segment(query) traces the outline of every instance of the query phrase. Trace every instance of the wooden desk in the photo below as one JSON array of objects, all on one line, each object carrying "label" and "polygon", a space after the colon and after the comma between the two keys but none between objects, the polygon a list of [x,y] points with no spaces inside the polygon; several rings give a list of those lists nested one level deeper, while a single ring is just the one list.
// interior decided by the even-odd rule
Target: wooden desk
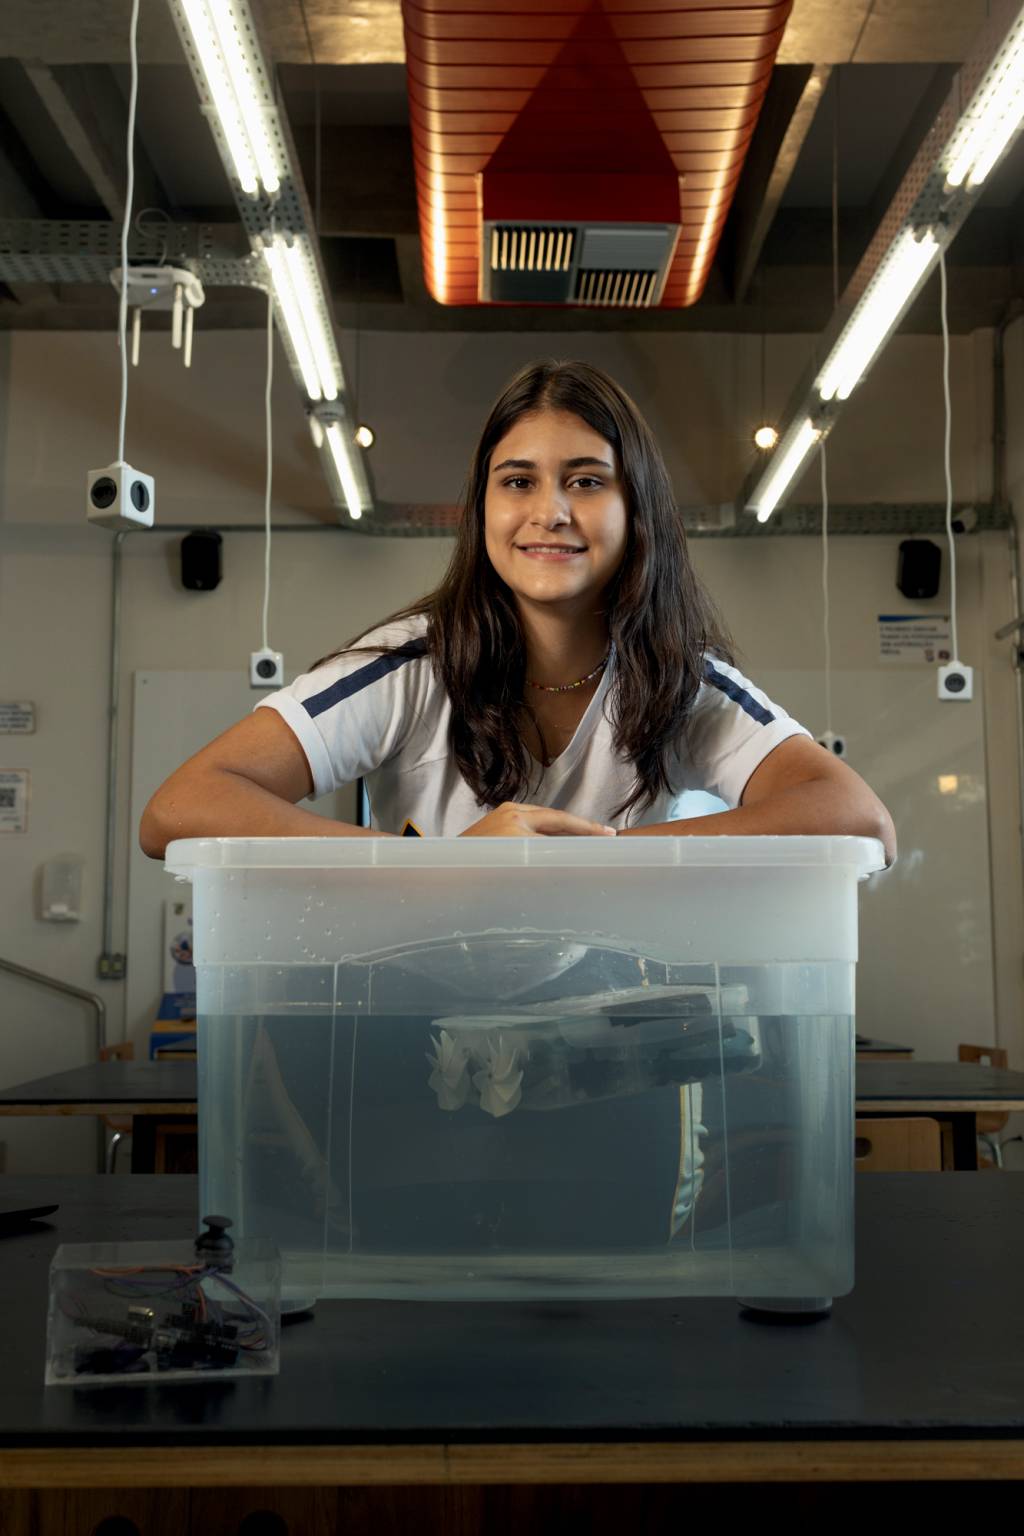
[{"label": "wooden desk", "polygon": [[132,1172],[162,1171],[168,1139],[181,1135],[195,1136],[197,1094],[195,1062],[144,1062],[116,1061],[86,1064],[0,1091],[0,1116],[91,1115],[131,1116],[133,1120],[132,1141]]},{"label": "wooden desk", "polygon": [[861,1058],[856,1065],[856,1113],[866,1115],[928,1115],[950,1124],[952,1135],[953,1166],[960,1170],[977,1169],[976,1114],[1024,1110],[1024,1072],[1006,1070],[955,1062],[874,1062]]},{"label": "wooden desk", "polygon": [[4,1297],[0,1383],[0,1527],[12,1533],[88,1533],[110,1514],[132,1518],[143,1536],[194,1531],[234,1536],[248,1511],[271,1509],[289,1521],[293,1536],[499,1532],[585,1529],[598,1534],[669,1529],[692,1512],[783,1516],[795,1497],[825,1514],[837,1496],[813,1485],[843,1483],[843,1509],[877,1514],[880,1481],[888,1506],[930,1514],[977,1510],[975,1479],[1024,1479],[1024,1311],[1018,1301],[1024,1265],[1024,1175],[1008,1173],[986,1180],[953,1174],[879,1175],[857,1187],[857,1285],[825,1321],[803,1326],[753,1323],[729,1300],[516,1304],[320,1302],[311,1318],[284,1329],[280,1377],[261,1381],[72,1390],[42,1387],[48,1264],[58,1242],[187,1235],[196,1227],[196,1181],[186,1178],[2,1178],[0,1188],[7,1208],[60,1201],[60,1211],[36,1232],[3,1238]]}]

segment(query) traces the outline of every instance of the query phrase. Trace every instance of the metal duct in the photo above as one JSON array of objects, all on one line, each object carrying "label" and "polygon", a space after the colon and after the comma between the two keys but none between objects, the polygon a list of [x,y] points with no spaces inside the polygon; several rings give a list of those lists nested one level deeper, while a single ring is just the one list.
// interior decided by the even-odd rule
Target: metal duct
[{"label": "metal duct", "polygon": [[[683,307],[695,303],[704,288],[765,93],[793,0],[516,0],[403,0],[408,83],[425,277],[429,291],[440,303],[466,305],[497,302]],[[596,244],[612,254],[591,262],[585,253]]]}]

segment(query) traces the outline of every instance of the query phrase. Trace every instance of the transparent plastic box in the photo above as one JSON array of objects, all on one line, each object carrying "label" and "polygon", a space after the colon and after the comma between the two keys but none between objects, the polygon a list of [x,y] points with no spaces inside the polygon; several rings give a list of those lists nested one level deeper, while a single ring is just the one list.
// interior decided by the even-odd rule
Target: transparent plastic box
[{"label": "transparent plastic box", "polygon": [[281,1264],[277,1245],[267,1239],[248,1239],[204,1255],[193,1240],[62,1244],[51,1262],[45,1376],[46,1385],[92,1386],[275,1375],[279,1368]]},{"label": "transparent plastic box", "polygon": [[821,1310],[853,1285],[854,986],[858,881],[883,866],[881,844],[852,837],[658,837],[637,839],[216,839],[172,843],[166,868],[193,882],[198,1026],[200,1170],[203,1208],[228,1211],[241,1233],[270,1233],[282,1251],[284,1296],[466,1299],[731,1295],[786,1310]]}]

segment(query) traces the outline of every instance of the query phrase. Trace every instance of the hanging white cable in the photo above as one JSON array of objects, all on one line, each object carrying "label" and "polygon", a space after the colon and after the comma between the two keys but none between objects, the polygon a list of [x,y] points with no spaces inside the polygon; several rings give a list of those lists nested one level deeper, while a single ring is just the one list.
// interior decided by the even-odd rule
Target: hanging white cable
[{"label": "hanging white cable", "polygon": [[945,254],[942,250],[939,263],[940,279],[940,301],[943,347],[943,383],[945,408],[944,465],[946,496],[946,529],[949,548],[952,659],[959,663],[957,611],[957,571],[955,541],[952,524],[953,496],[951,458],[952,411],[950,381],[950,345],[948,319],[948,287]]},{"label": "hanging white cable", "polygon": [[825,699],[826,733],[831,744],[832,738],[832,690],[830,624],[829,555],[829,535],[828,526],[829,506],[826,446],[823,439],[819,447],[821,482],[822,517],[822,577]]},{"label": "hanging white cable", "polygon": [[265,413],[265,462],[266,466],[264,518],[265,528],[264,585],[262,615],[262,637],[261,644],[264,651],[269,649],[268,630],[271,560],[271,512],[273,459],[272,448],[272,399],[274,331],[273,327],[274,307],[274,296],[272,287],[267,290],[266,354]]},{"label": "hanging white cable", "polygon": [[121,388],[116,465],[124,464],[128,385],[127,305],[128,275],[128,235],[130,226],[134,188],[134,163],[133,148],[138,90],[138,66],[137,35],[140,0],[133,0],[129,38],[131,77],[127,131],[127,180],[120,246],[121,260],[121,273],[119,307],[119,336],[121,375]]}]

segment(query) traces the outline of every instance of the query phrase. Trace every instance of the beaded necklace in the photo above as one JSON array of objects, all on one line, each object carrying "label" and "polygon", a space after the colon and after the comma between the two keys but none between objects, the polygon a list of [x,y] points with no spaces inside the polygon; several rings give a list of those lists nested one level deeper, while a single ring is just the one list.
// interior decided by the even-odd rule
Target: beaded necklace
[{"label": "beaded necklace", "polygon": [[597,677],[607,664],[609,658],[607,654],[597,665],[594,669],[585,676],[573,682],[562,685],[544,685],[529,679],[526,680],[529,686],[540,691],[555,693],[571,691],[583,686]]}]

